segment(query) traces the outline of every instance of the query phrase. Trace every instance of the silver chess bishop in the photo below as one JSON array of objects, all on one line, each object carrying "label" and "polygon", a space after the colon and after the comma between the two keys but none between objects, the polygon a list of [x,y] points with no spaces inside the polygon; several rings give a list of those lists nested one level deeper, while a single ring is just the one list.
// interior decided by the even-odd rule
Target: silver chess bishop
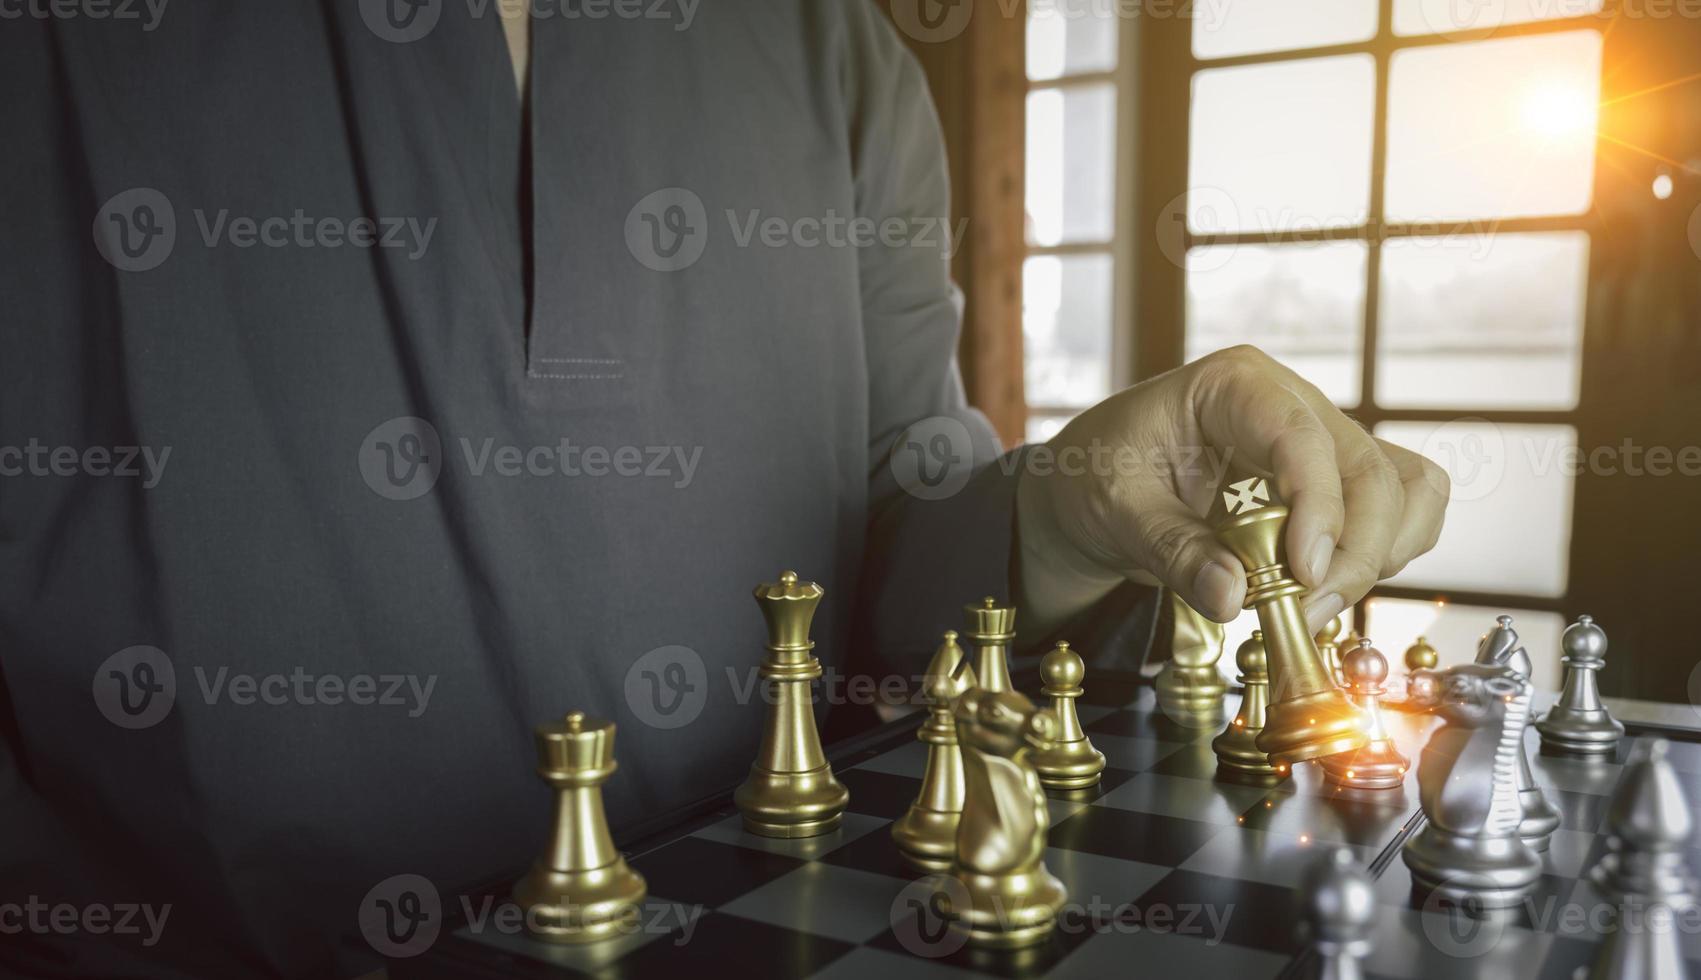
[{"label": "silver chess bishop", "polygon": [[1645,756],[1628,766],[1610,804],[1608,816],[1608,853],[1589,875],[1593,885],[1619,910],[1616,926],[1601,947],[1591,968],[1578,968],[1575,980],[1683,980],[1685,974],[1681,922],[1690,920],[1697,903],[1696,884],[1685,863],[1684,852],[1689,845],[1693,824],[1689,807],[1668,756],[1669,747],[1664,740],[1651,743]]},{"label": "silver chess bishop", "polygon": [[1514,669],[1506,665],[1461,664],[1436,675],[1434,706],[1446,723],[1431,736],[1420,757],[1418,775],[1420,805],[1428,822],[1402,848],[1417,891],[1468,907],[1494,909],[1514,907],[1533,890],[1541,874],[1542,860],[1518,834],[1524,811],[1518,793],[1518,761],[1530,708],[1531,684]]},{"label": "silver chess bishop", "polygon": [[[1534,779],[1526,740],[1520,736],[1518,758],[1518,792],[1523,814],[1517,833],[1536,851],[1549,850],[1553,832],[1559,828],[1561,818]],[[1484,636],[1478,648],[1476,663],[1509,666],[1527,681],[1531,679],[1533,667],[1527,652],[1520,644],[1511,616],[1503,615],[1498,617],[1496,626]]]},{"label": "silver chess bishop", "polygon": [[1536,725],[1544,747],[1563,753],[1589,756],[1614,754],[1624,732],[1623,725],[1611,717],[1601,700],[1596,675],[1603,666],[1607,645],[1606,633],[1587,615],[1583,615],[1563,632],[1562,641],[1565,675],[1561,692],[1555,705]]}]

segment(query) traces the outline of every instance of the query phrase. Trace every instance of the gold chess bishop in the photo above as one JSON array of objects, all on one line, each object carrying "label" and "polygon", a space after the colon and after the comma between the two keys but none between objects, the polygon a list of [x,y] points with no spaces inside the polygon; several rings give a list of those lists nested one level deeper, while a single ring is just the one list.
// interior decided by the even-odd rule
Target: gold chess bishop
[{"label": "gold chess bishop", "polygon": [[1176,592],[1166,590],[1174,624],[1171,657],[1163,666],[1154,680],[1155,696],[1167,717],[1188,728],[1208,728],[1220,723],[1226,686],[1218,670],[1218,663],[1224,651],[1225,628],[1192,609]]},{"label": "gold chess bishop", "polygon": [[947,632],[926,671],[924,691],[928,716],[917,732],[917,739],[928,746],[928,757],[920,791],[904,816],[894,823],[890,832],[904,859],[916,869],[928,872],[948,871],[956,853],[956,839],[965,796],[964,764],[953,711],[955,700],[977,685],[975,673],[954,632]]}]

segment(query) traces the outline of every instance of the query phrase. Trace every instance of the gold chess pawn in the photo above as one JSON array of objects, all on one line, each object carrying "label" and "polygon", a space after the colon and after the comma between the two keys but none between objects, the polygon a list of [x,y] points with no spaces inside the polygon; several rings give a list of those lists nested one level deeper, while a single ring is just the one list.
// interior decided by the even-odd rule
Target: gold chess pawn
[{"label": "gold chess pawn", "polygon": [[1437,667],[1439,659],[1438,651],[1427,641],[1426,637],[1419,636],[1413,644],[1405,650],[1403,659],[1406,670],[1409,674],[1419,671],[1428,671],[1433,670]]},{"label": "gold chess pawn", "polygon": [[1347,652],[1342,659],[1342,669],[1348,681],[1349,695],[1355,704],[1365,711],[1370,723],[1367,730],[1372,741],[1362,749],[1323,759],[1321,764],[1327,780],[1336,785],[1356,789],[1389,789],[1401,786],[1410,763],[1397,749],[1383,725],[1378,702],[1384,692],[1383,683],[1389,673],[1386,658],[1366,639],[1361,639],[1358,647]]},{"label": "gold chess pawn", "polygon": [[1236,663],[1243,692],[1240,708],[1223,732],[1212,741],[1212,748],[1218,759],[1219,769],[1235,781],[1274,785],[1287,777],[1290,768],[1285,764],[1275,764],[1258,746],[1258,738],[1266,722],[1268,699],[1267,655],[1262,631],[1254,630],[1250,638],[1241,644],[1236,653]]},{"label": "gold chess pawn", "polygon": [[891,834],[903,857],[911,866],[926,872],[942,872],[950,869],[955,854],[958,826],[964,804],[965,787],[962,750],[960,746],[953,711],[955,700],[977,684],[974,672],[953,631],[946,633],[927,670],[924,691],[929,716],[917,731],[917,739],[928,746],[928,756],[921,789],[904,816],[893,824]]},{"label": "gold chess pawn", "polygon": [[1166,716],[1187,727],[1206,728],[1219,723],[1227,687],[1219,672],[1218,663],[1224,650],[1225,628],[1194,610],[1176,593],[1168,594],[1174,625],[1171,658],[1162,667],[1154,680],[1156,697]]},{"label": "gold chess pawn", "polygon": [[1369,742],[1364,715],[1337,687],[1321,660],[1300,603],[1306,589],[1289,575],[1284,542],[1289,513],[1286,506],[1272,505],[1267,479],[1250,478],[1231,485],[1221,496],[1230,517],[1217,527],[1217,536],[1244,565],[1247,575],[1246,606],[1256,610],[1265,640],[1271,687],[1271,701],[1257,746],[1275,763],[1288,765],[1361,748]]},{"label": "gold chess pawn", "polygon": [[1015,637],[1015,606],[1001,605],[994,597],[987,597],[977,604],[965,606],[967,621],[966,638],[978,653],[975,669],[980,688],[989,691],[1006,691],[1012,689],[1008,666],[1008,649]]},{"label": "gold chess pawn", "polygon": [[821,664],[811,653],[810,624],[825,591],[814,582],[800,582],[795,572],[785,571],[778,582],[758,586],[754,594],[769,631],[768,654],[758,674],[772,688],[759,754],[746,781],[735,791],[734,802],[743,815],[747,832],[777,838],[803,838],[829,833],[839,825],[848,802],[848,790],[836,780],[822,750],[813,713],[812,682],[823,675]]},{"label": "gold chess pawn", "polygon": [[1041,660],[1042,695],[1050,700],[1049,708],[1058,721],[1058,731],[1051,748],[1032,752],[1031,759],[1042,785],[1050,789],[1070,790],[1091,787],[1099,782],[1106,765],[1105,756],[1092,746],[1080,723],[1075,702],[1083,694],[1084,660],[1065,642],[1061,642]]},{"label": "gold chess pawn", "polygon": [[[1343,648],[1342,633],[1345,627],[1342,616],[1336,616],[1314,637],[1320,658],[1335,683],[1341,687],[1346,685],[1342,668],[1342,652]],[[1355,642],[1343,647],[1350,650],[1357,646]]]},{"label": "gold chess pawn", "polygon": [[1063,884],[1048,871],[1043,862],[1049,826],[1047,799],[1028,753],[1047,749],[1057,731],[1056,719],[1017,691],[992,692],[976,687],[956,701],[955,716],[964,751],[966,793],[951,874],[961,886],[956,895],[947,890],[940,910],[951,928],[976,947],[1014,949],[1044,941],[1053,930],[1058,911],[1068,896]]},{"label": "gold chess pawn", "polygon": [[549,848],[515,886],[512,898],[525,913],[526,924],[539,938],[556,943],[589,943],[637,928],[638,907],[646,895],[646,881],[628,866],[613,844],[603,809],[601,786],[618,768],[613,753],[614,724],[572,712],[562,721],[537,727],[538,774],[558,793]]}]

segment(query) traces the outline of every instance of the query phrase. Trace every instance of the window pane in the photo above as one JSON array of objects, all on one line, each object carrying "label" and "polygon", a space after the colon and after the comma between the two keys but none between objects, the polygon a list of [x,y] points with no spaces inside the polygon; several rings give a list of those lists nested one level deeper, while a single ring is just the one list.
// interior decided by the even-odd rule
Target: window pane
[{"label": "window pane", "polygon": [[1395,33],[1405,35],[1441,33],[1446,34],[1475,30],[1491,30],[1505,25],[1594,14],[1603,9],[1601,0],[1450,0],[1394,0],[1393,23]]},{"label": "window pane", "polygon": [[1025,431],[1025,442],[1029,444],[1044,443],[1059,432],[1070,418],[1054,416],[1030,416],[1027,421]]},{"label": "window pane", "polygon": [[1026,197],[1028,241],[1040,245],[1081,242],[1107,242],[1112,238],[1114,217],[1115,87],[1107,84],[1035,91],[1028,96]]},{"label": "window pane", "polygon": [[1363,41],[1376,35],[1378,16],[1378,0],[1286,0],[1282,2],[1267,1],[1259,3],[1196,4],[1191,42],[1196,58],[1205,59]]},{"label": "window pane", "polygon": [[1363,224],[1369,201],[1373,108],[1374,64],[1368,54],[1201,71],[1194,76],[1191,127],[1189,226],[1199,232],[1255,231],[1281,232]]},{"label": "window pane", "polygon": [[1418,558],[1390,581],[1403,586],[1445,588],[1554,597],[1563,595],[1567,585],[1577,436],[1573,427],[1556,425],[1511,425],[1464,419],[1444,423],[1424,422],[1385,423],[1376,427],[1377,436],[1421,453],[1449,471],[1453,493],[1440,540],[1433,552]]},{"label": "window pane", "polygon": [[1041,1],[1030,4],[1027,26],[1027,74],[1031,80],[1047,80],[1080,73],[1112,70],[1117,62],[1117,18],[1115,5],[1103,3],[1050,3]]},{"label": "window pane", "polygon": [[1382,259],[1376,401],[1384,407],[1464,406],[1485,408],[1568,409],[1577,405],[1589,240],[1584,232],[1543,234],[1477,234],[1447,238],[1390,239],[1385,245]]},{"label": "window pane", "polygon": [[1498,615],[1513,615],[1513,626],[1532,661],[1534,685],[1539,689],[1556,690],[1561,683],[1560,638],[1566,622],[1557,613],[1376,597],[1366,601],[1366,630],[1374,645],[1389,659],[1390,677],[1405,675],[1404,652],[1420,635],[1437,650],[1440,669],[1474,661],[1478,641],[1495,625]]},{"label": "window pane", "polygon": [[1110,255],[1032,256],[1024,264],[1023,288],[1026,396],[1029,405],[1085,408],[1109,395],[1113,261]]},{"label": "window pane", "polygon": [[1186,356],[1189,361],[1221,348],[1243,343],[1254,344],[1313,383],[1340,405],[1356,405],[1360,392],[1360,358],[1367,249],[1362,241],[1269,245],[1219,245],[1191,249],[1187,257]]},{"label": "window pane", "polygon": [[1591,201],[1602,35],[1592,30],[1397,51],[1391,67],[1386,198],[1388,217],[1400,221],[1456,220],[1584,212]]}]

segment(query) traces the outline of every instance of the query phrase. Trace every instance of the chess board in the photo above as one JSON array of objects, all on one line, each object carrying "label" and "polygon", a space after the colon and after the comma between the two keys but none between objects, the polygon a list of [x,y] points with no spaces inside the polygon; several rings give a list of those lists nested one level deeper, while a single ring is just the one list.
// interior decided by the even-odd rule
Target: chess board
[{"label": "chess board", "polygon": [[[939,887],[904,866],[888,832],[916,795],[927,755],[908,722],[834,763],[851,799],[841,828],[821,838],[778,841],[746,834],[731,804],[628,849],[629,862],[648,879],[650,897],[632,934],[577,948],[539,942],[491,912],[507,903],[508,876],[448,901],[440,935],[424,953],[390,963],[394,978],[519,978],[704,976],[887,978],[1181,976],[1191,969],[1244,979],[1310,976],[1313,957],[1297,936],[1301,876],[1324,848],[1347,847],[1375,879],[1381,910],[1367,967],[1374,978],[1568,978],[1600,942],[1599,898],[1584,877],[1604,849],[1607,801],[1628,759],[1649,733],[1633,727],[1614,758],[1596,761],[1537,756],[1535,775],[1562,814],[1540,889],[1522,910],[1492,918],[1475,918],[1413,898],[1399,845],[1421,825],[1414,770],[1400,789],[1349,792],[1326,784],[1317,765],[1302,765],[1291,778],[1268,788],[1221,781],[1209,743],[1219,729],[1191,727],[1167,716],[1143,682],[1099,680],[1080,702],[1081,721],[1109,764],[1098,788],[1051,795],[1047,866],[1068,888],[1070,898],[1048,943],[1015,953],[974,950],[945,930],[930,897]],[[1401,750],[1414,759],[1437,719],[1389,711],[1386,722]],[[1701,742],[1674,742],[1670,756],[1695,804],[1701,805]],[[1701,975],[1701,934],[1684,937],[1693,975]],[[1696,739],[1694,732],[1659,731],[1673,739]]]}]

